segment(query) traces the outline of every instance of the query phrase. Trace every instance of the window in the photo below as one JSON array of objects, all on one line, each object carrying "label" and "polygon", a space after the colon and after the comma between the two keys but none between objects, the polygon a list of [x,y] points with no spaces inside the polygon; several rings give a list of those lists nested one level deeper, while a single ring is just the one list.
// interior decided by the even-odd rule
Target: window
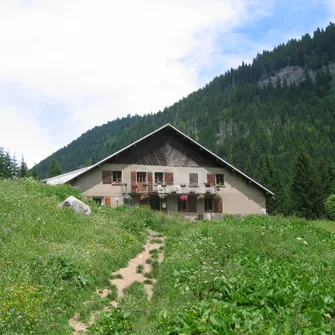
[{"label": "window", "polygon": [[190,173],[189,176],[189,182],[190,186],[198,186],[198,173]]},{"label": "window", "polygon": [[178,202],[178,211],[181,212],[186,212],[187,210],[187,201],[183,200],[182,201],[179,197]]},{"label": "window", "polygon": [[137,172],[137,182],[140,183],[145,183],[146,181],[146,172]]},{"label": "window", "polygon": [[190,212],[197,212],[197,200],[195,196],[190,196],[187,202],[187,211]]},{"label": "window", "polygon": [[213,211],[213,198],[205,198],[205,212],[209,212]]},{"label": "window", "polygon": [[155,172],[155,183],[163,183],[163,172]]},{"label": "window", "polygon": [[102,171],[102,178],[103,184],[110,184],[112,183],[111,172],[112,171]]},{"label": "window", "polygon": [[224,174],[216,174],[216,184],[220,185],[224,185]]},{"label": "window", "polygon": [[102,198],[100,197],[93,197],[92,200],[97,203],[101,205],[102,203]]},{"label": "window", "polygon": [[122,172],[120,171],[113,171],[112,179],[113,183],[121,183],[122,181]]}]

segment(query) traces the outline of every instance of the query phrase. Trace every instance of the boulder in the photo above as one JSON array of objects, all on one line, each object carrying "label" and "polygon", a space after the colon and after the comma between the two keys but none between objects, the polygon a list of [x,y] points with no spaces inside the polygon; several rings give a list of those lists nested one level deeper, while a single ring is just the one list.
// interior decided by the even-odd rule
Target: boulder
[{"label": "boulder", "polygon": [[59,207],[66,208],[70,208],[75,212],[82,214],[89,215],[91,214],[91,210],[89,206],[88,206],[84,203],[75,197],[73,196],[69,196],[65,201],[58,205]]}]

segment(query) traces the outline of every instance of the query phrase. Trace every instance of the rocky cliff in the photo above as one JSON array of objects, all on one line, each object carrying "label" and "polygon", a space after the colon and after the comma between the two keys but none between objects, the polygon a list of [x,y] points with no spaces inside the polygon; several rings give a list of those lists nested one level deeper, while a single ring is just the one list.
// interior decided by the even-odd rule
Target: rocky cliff
[{"label": "rocky cliff", "polygon": [[[304,81],[305,81],[306,77],[305,73],[305,69],[299,66],[288,66],[283,68],[277,72],[274,76],[263,76],[258,82],[260,86],[268,85],[266,84],[271,83],[276,86],[278,78],[282,86],[286,80],[288,87],[294,83],[298,85]],[[335,62],[327,64],[329,66],[323,66],[322,69],[323,72],[327,72],[327,67],[332,75],[332,77],[335,73]],[[308,68],[308,73],[313,82],[315,82],[316,74],[317,71]]]}]

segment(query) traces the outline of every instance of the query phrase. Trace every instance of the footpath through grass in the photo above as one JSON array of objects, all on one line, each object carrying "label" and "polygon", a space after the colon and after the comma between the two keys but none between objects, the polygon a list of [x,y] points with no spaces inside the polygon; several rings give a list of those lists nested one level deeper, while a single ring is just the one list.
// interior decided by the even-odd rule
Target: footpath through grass
[{"label": "footpath through grass", "polygon": [[109,278],[111,273],[126,265],[128,261],[141,251],[146,238],[145,227],[164,233],[165,242],[165,259],[163,264],[155,267],[154,277],[158,278],[152,301],[148,300],[142,283],[136,282],[127,289],[118,308],[100,314],[97,321],[88,331],[90,335],[124,334],[155,335],[200,334],[335,334],[335,236],[333,223],[324,221],[310,222],[294,218],[268,217],[250,217],[240,220],[229,217],[220,222],[205,222],[193,223],[180,220],[176,217],[153,213],[147,208],[128,209],[124,207],[113,209],[91,204],[94,212],[89,217],[78,215],[67,209],[56,208],[69,194],[81,197],[77,190],[67,186],[47,186],[31,180],[16,180],[12,181],[0,181],[0,334],[12,335],[37,334],[63,335],[72,333],[67,321],[77,311],[86,322],[92,310],[102,310],[110,299],[102,299],[95,293],[96,289],[110,288]]},{"label": "footpath through grass", "polygon": [[47,186],[33,180],[0,180],[0,334],[14,335],[31,334],[72,334],[67,320],[76,312],[80,312],[82,317],[88,319],[91,310],[101,309],[109,300],[102,300],[94,293],[97,288],[101,289],[109,286],[110,273],[126,265],[128,261],[141,251],[146,238],[145,225],[152,215],[148,209],[144,208],[131,211],[124,208],[114,209],[103,207],[90,203],[93,208],[92,216],[85,216],[74,213],[68,209],[61,209],[56,206],[70,194],[81,199],[81,194],[75,189],[67,185]]},{"label": "footpath through grass", "polygon": [[165,233],[166,238],[165,259],[159,270],[158,280],[151,303],[146,300],[142,284],[136,283],[128,289],[119,308],[101,315],[99,321],[90,329],[90,334],[139,334],[143,335],[166,334],[174,335],[181,334],[335,334],[335,234],[313,226],[318,222],[311,223],[297,218],[265,217],[250,217],[240,220],[229,217],[220,222],[187,223],[172,217],[160,216],[160,219],[151,222],[152,228]]}]

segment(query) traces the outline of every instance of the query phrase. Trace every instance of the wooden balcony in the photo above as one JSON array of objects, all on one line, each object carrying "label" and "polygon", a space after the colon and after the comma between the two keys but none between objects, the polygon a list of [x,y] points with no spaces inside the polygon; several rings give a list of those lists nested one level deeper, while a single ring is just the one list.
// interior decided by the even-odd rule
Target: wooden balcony
[{"label": "wooden balcony", "polygon": [[123,184],[123,193],[134,194],[152,193],[157,194],[193,194],[197,195],[202,194],[211,194],[213,195],[218,193],[218,188],[214,185],[206,186],[205,184],[194,186],[187,184],[177,184],[169,185],[155,184],[151,185],[145,184],[135,184],[129,185]]}]

